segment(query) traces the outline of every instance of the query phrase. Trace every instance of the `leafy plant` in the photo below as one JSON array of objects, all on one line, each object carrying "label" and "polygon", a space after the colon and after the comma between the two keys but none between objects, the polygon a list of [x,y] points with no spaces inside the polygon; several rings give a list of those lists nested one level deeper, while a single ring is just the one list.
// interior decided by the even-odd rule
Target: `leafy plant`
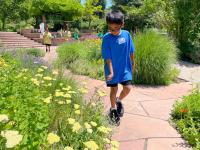
[{"label": "leafy plant", "polygon": [[156,84],[154,85],[163,84],[169,84],[177,75],[172,66],[172,64],[176,61],[177,55],[176,47],[172,40],[171,40],[167,37],[158,33],[158,32],[151,30],[149,30],[141,34],[138,34],[134,39],[135,47],[136,51],[135,52],[135,63],[134,76],[134,80],[136,83],[149,84]]},{"label": "leafy plant", "polygon": [[20,61],[15,60],[9,53],[5,53],[0,56],[0,90],[2,91],[0,94],[0,129],[1,133],[0,138],[0,149],[12,148],[17,150],[20,149],[62,149],[68,146],[76,150],[88,148],[92,145],[101,149],[105,149],[105,147],[110,141],[111,130],[108,125],[106,119],[103,114],[103,106],[100,100],[101,97],[97,94],[90,100],[84,101],[83,100],[82,94],[87,92],[85,85],[78,88],[73,80],[64,78],[60,71],[55,70],[51,70],[46,66],[41,66],[37,68],[23,68]]},{"label": "leafy plant", "polygon": [[200,107],[200,94],[199,90],[195,89],[190,95],[184,97],[182,101],[178,101],[174,104],[172,114],[172,120],[175,122],[176,126],[185,139],[192,145],[195,150],[198,150],[200,147]]}]

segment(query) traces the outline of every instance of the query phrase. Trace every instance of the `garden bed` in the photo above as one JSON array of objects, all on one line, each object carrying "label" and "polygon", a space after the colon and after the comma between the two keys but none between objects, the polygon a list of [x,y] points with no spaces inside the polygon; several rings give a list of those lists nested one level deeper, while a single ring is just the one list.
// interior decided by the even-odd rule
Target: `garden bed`
[{"label": "garden bed", "polygon": [[[77,87],[74,81],[70,79],[63,78],[59,71],[52,70],[46,66],[42,66],[38,64],[24,68],[23,64],[27,67],[27,62],[23,63],[15,57],[15,59],[9,54],[5,53],[0,56],[0,91],[2,91],[0,94],[0,149],[13,148],[14,150],[23,149],[62,149],[73,148],[74,150],[78,150],[86,148],[91,149],[106,149],[106,147],[111,142],[115,149],[118,142],[110,140],[111,132],[112,131],[108,126],[106,119],[103,115],[103,106],[99,100],[99,95],[95,98],[91,99],[89,103],[85,103],[83,100],[82,93],[84,93],[86,87]],[[22,56],[23,59],[32,60],[27,56]]]}]

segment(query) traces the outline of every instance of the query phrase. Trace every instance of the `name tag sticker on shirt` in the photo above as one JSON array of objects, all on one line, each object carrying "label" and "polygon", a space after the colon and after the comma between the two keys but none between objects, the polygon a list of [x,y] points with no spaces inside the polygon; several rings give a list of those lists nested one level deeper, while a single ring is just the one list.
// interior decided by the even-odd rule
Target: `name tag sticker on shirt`
[{"label": "name tag sticker on shirt", "polygon": [[118,44],[122,44],[126,42],[125,38],[119,38],[118,40]]}]

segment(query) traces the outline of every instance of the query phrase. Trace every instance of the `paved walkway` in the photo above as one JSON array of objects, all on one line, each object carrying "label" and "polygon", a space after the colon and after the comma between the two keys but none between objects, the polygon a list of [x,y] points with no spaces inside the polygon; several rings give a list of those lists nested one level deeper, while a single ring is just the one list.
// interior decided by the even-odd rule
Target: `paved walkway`
[{"label": "paved walkway", "polygon": [[190,62],[179,61],[176,65],[176,66],[180,71],[180,73],[179,78],[180,78],[193,83],[200,83],[200,65],[196,64],[188,63]]},{"label": "paved walkway", "polygon": [[[180,134],[171,126],[169,122],[170,114],[172,106],[177,99],[181,99],[183,95],[187,95],[191,91],[192,87],[191,82],[183,82],[165,86],[139,86],[141,85],[134,86],[131,92],[124,102],[125,108],[125,114],[121,121],[121,125],[115,128],[113,139],[120,141],[120,150],[191,150],[182,138]],[[86,81],[89,92],[85,97],[88,98],[94,93],[95,89],[99,89],[105,91],[109,95],[109,89],[105,85],[103,81],[96,80],[83,76],[79,76],[71,74],[67,70],[67,76],[72,76],[76,78],[77,82],[82,83],[79,81]],[[50,53],[46,54],[44,60],[51,62],[56,59],[55,46]],[[108,110],[110,105],[108,95],[103,100],[105,106],[105,110]]]}]

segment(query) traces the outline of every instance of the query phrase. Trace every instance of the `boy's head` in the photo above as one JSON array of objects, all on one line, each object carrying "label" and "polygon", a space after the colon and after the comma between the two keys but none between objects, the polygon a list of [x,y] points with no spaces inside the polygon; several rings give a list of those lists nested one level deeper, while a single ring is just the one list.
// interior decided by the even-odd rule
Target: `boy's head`
[{"label": "boy's head", "polygon": [[114,11],[109,12],[106,17],[106,21],[108,25],[108,28],[111,34],[116,35],[118,35],[120,33],[120,29],[123,27],[124,23],[124,17],[123,13],[117,10],[112,10]]}]

